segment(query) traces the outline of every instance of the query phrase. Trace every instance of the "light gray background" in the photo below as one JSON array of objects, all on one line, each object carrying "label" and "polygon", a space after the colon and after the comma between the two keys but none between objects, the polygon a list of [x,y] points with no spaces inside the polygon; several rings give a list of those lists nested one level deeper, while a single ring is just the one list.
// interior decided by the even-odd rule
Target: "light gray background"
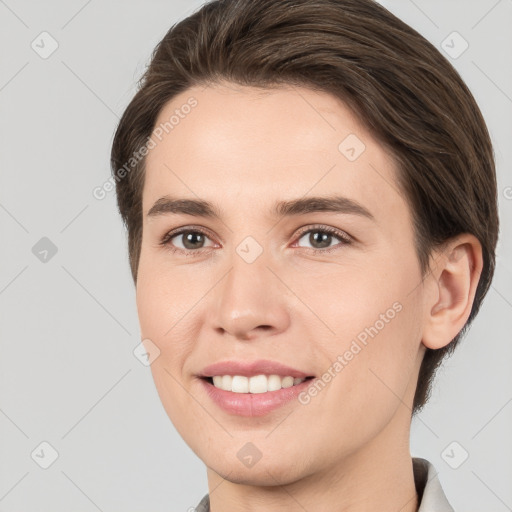
[{"label": "light gray background", "polygon": [[[172,25],[203,4],[199,0],[134,1],[106,0],[41,1],[0,0],[0,142],[0,216],[1,230],[0,301],[1,315],[0,400],[0,511],[187,511],[208,491],[204,466],[178,436],[161,405],[149,371],[131,353],[140,340],[123,227],[117,214],[114,193],[99,202],[91,193],[109,177],[109,155],[113,132],[155,45]],[[512,509],[512,372],[512,348],[508,322],[512,313],[512,172],[512,64],[512,0],[453,1],[383,0],[383,4],[438,46],[455,30],[470,44],[459,58],[450,58],[474,94],[488,123],[497,156],[501,226],[496,275],[480,314],[465,340],[439,373],[432,400],[412,427],[411,452],[433,461],[449,499],[457,511],[503,512]],[[45,60],[30,47],[43,30],[49,32],[60,46]],[[47,469],[42,469],[30,455],[40,453],[43,440],[53,445],[60,457]],[[31,250],[42,237],[49,237],[58,252],[44,264]],[[457,469],[451,468],[463,459],[465,449],[470,457]]]}]

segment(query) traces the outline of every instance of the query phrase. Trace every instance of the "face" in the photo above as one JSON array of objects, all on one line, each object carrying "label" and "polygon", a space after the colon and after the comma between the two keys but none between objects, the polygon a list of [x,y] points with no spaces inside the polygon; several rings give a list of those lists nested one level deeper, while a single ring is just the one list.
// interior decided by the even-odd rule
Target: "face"
[{"label": "face", "polygon": [[187,90],[172,100],[160,113],[152,139],[155,143],[147,157],[143,201],[143,236],[137,283],[137,304],[142,336],[149,351],[159,355],[150,366],[162,404],[179,433],[211,470],[236,482],[274,485],[321,473],[343,460],[351,460],[397,441],[408,444],[410,413],[422,351],[421,339],[423,298],[420,269],[414,248],[411,212],[398,188],[394,161],[344,104],[330,95],[301,88],[256,89],[225,84]]}]

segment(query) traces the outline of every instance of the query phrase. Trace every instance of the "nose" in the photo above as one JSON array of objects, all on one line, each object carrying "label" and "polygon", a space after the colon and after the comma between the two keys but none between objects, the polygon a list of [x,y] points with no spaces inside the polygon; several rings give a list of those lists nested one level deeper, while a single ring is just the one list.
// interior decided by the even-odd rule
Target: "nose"
[{"label": "nose", "polygon": [[287,305],[288,296],[286,289],[275,275],[275,270],[270,270],[267,265],[267,260],[262,256],[252,263],[248,263],[234,253],[231,268],[220,284],[215,287],[213,324],[215,329],[224,336],[228,335],[239,340],[249,341],[264,336],[271,336],[286,330],[290,324],[289,309]]}]

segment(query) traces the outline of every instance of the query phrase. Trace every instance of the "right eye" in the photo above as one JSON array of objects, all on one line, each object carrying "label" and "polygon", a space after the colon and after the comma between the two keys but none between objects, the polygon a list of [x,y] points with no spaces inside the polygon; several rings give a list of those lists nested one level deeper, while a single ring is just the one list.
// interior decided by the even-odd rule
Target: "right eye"
[{"label": "right eye", "polygon": [[210,240],[205,232],[197,228],[180,228],[167,233],[160,242],[160,245],[164,246],[173,252],[180,252],[189,255],[194,255],[198,253],[203,253],[203,249],[206,249],[212,246],[204,246],[206,240]]}]

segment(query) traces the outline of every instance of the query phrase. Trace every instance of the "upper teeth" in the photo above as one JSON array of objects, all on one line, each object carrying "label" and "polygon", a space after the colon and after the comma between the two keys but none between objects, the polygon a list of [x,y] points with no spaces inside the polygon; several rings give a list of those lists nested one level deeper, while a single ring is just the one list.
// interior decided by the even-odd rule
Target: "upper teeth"
[{"label": "upper teeth", "polygon": [[304,378],[295,378],[291,376],[282,377],[278,375],[259,375],[250,377],[235,375],[225,375],[221,376],[213,376],[213,383],[215,387],[226,391],[230,391],[238,393],[264,393],[268,391],[276,391],[282,388],[287,388],[300,383],[304,381]]}]

